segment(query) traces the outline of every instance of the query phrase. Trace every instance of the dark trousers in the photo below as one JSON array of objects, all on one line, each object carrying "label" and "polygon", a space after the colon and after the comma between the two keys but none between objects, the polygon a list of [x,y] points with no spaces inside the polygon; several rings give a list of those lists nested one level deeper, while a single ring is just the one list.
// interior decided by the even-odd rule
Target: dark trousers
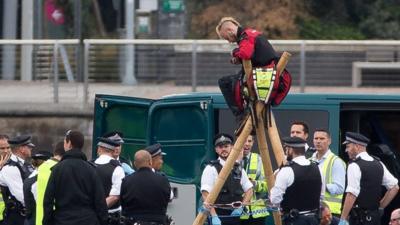
[{"label": "dark trousers", "polygon": [[6,218],[5,216],[3,224],[8,225],[24,225],[25,219],[25,217],[21,215],[17,212],[9,210],[7,213]]},{"label": "dark trousers", "polygon": [[351,214],[349,220],[349,224],[352,225],[379,225],[381,224],[379,212],[378,210],[373,210],[375,211],[370,211],[364,214],[362,214],[356,217]]},{"label": "dark trousers", "polygon": [[316,216],[306,216],[300,215],[296,218],[288,218],[283,220],[283,225],[318,225],[319,223],[318,218],[317,220]]},{"label": "dark trousers", "polygon": [[266,223],[266,217],[257,218],[253,218],[251,214],[250,217],[247,219],[242,219],[240,223],[240,225],[265,225]]}]

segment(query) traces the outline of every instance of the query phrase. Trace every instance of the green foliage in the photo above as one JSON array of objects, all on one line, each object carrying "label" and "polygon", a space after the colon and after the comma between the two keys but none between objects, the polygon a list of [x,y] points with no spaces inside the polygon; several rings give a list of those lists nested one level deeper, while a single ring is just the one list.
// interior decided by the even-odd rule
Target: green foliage
[{"label": "green foliage", "polygon": [[365,39],[365,36],[355,27],[350,26],[346,25],[341,25],[334,23],[321,23],[319,20],[313,19],[305,21],[299,23],[300,28],[299,38],[304,39],[311,39],[333,40],[331,39],[340,40],[352,40],[352,39],[356,40]]}]

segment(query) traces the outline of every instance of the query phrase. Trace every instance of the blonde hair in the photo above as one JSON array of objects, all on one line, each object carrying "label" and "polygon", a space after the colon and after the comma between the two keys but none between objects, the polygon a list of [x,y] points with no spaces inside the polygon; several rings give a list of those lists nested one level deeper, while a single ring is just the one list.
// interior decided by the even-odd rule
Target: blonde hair
[{"label": "blonde hair", "polygon": [[223,24],[227,22],[230,22],[236,25],[236,26],[240,26],[240,24],[235,18],[231,17],[225,17],[221,18],[221,19],[216,27],[216,32],[219,37],[222,38],[220,35],[220,31]]}]

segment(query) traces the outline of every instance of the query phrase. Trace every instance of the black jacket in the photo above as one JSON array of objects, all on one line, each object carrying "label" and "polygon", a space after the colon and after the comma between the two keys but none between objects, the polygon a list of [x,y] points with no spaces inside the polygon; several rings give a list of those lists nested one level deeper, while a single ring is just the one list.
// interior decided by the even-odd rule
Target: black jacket
[{"label": "black jacket", "polygon": [[144,221],[165,222],[167,206],[169,201],[171,189],[168,178],[157,173],[153,172],[151,168],[141,168],[134,173],[124,178],[121,185],[121,192],[120,194],[122,210],[123,215],[137,220]]},{"label": "black jacket", "polygon": [[23,185],[23,191],[24,199],[26,210],[26,218],[28,219],[35,218],[36,207],[36,203],[32,191],[31,193],[32,186],[37,180],[37,175],[33,176],[26,179],[25,178]]},{"label": "black jacket", "polygon": [[106,225],[108,215],[106,202],[104,196],[104,192],[102,184],[93,165],[86,161],[86,156],[79,150],[72,149],[66,152],[60,162],[52,168],[52,172],[49,179],[44,198],[44,212],[43,225],[74,225],[78,224],[87,225]]}]

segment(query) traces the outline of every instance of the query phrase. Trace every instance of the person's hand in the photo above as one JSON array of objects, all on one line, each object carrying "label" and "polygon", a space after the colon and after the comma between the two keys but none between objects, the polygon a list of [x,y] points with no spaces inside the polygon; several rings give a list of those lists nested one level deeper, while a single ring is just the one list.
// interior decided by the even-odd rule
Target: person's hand
[{"label": "person's hand", "polygon": [[204,210],[205,209],[208,211],[210,211],[212,207],[210,203],[204,202],[203,203]]},{"label": "person's hand", "polygon": [[236,65],[241,63],[241,60],[237,57],[233,57],[230,59],[230,63],[233,64],[235,64]]},{"label": "person's hand", "polygon": [[241,216],[243,212],[243,207],[239,207],[241,208],[237,208],[232,211],[231,216]]},{"label": "person's hand", "polygon": [[231,52],[231,56],[234,57],[235,57],[235,55],[238,51],[239,53],[239,48],[234,48]]},{"label": "person's hand", "polygon": [[349,222],[348,221],[344,219],[340,219],[339,223],[337,224],[340,225],[349,225]]},{"label": "person's hand", "polygon": [[0,156],[0,168],[2,168],[9,159],[11,157],[11,153],[10,152],[6,152],[8,153],[2,154]]},{"label": "person's hand", "polygon": [[217,215],[215,215],[211,217],[211,219],[212,225],[221,225],[221,221]]}]

